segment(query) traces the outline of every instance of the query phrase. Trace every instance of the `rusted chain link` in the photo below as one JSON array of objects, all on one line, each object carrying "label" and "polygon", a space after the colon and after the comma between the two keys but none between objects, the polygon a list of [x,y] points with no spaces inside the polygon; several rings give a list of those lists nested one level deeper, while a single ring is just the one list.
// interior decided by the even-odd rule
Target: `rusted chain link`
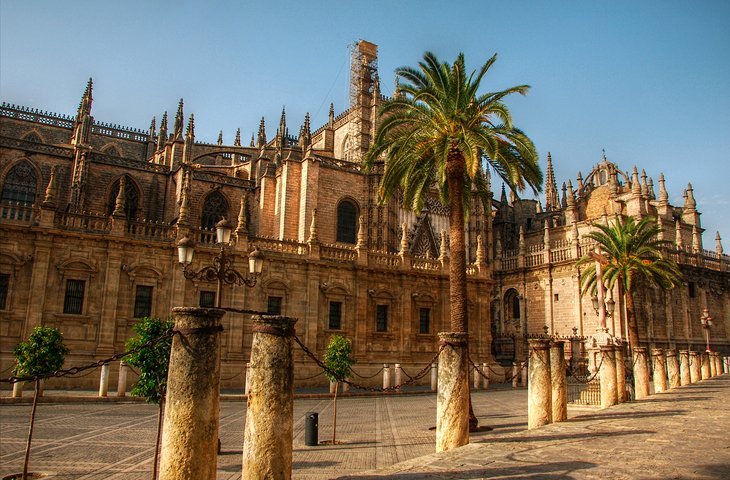
[{"label": "rusted chain link", "polygon": [[304,381],[312,379],[324,374],[324,371],[320,371],[314,375],[308,377],[300,378],[296,378],[293,380],[298,381]]},{"label": "rusted chain link", "polygon": [[19,377],[15,376],[0,379],[0,383],[14,383],[22,381],[34,381],[47,378],[73,376],[85,370],[94,369],[121,359],[127,356],[138,352],[145,348],[155,345],[163,340],[171,337],[178,333],[175,330],[171,329],[158,337],[154,338],[135,348],[127,351],[115,354],[105,359],[99,360],[83,366],[72,367],[67,369],[60,369],[54,372],[50,372],[42,375]]},{"label": "rusted chain link", "polygon": [[350,367],[350,372],[354,374],[356,376],[363,379],[370,379],[375,377],[380,374],[383,370],[384,368],[381,367],[376,373],[370,376],[365,376],[361,375],[356,372],[351,368]]},{"label": "rusted chain link", "polygon": [[403,387],[411,384],[423,377],[430,371],[432,362],[433,364],[447,345],[441,345],[438,351],[425,367],[409,380],[400,384],[384,388],[382,387],[370,387],[358,384],[343,378],[340,378],[333,372],[313,353],[309,349],[295,334],[292,338],[302,349],[323,371],[336,378],[340,382],[347,384],[357,389],[374,392],[379,392],[398,391]]},{"label": "rusted chain link", "polygon": [[585,380],[578,375],[573,373],[572,369],[569,367],[567,367],[568,377],[573,379],[579,383],[586,384],[590,383],[592,381],[597,377],[600,372],[603,361],[605,355],[602,355],[598,366],[594,374],[590,376],[587,376]]},{"label": "rusted chain link", "polygon": [[[511,374],[509,376],[505,373],[507,372],[501,373],[494,371],[487,363],[487,368],[490,372],[496,376],[500,376],[504,375],[505,379],[503,383],[507,383],[513,380],[517,375],[518,377],[521,367],[518,368],[516,374],[513,367]],[[474,362],[470,356],[469,356],[468,360],[473,368],[478,372],[480,376],[490,382],[492,381],[489,376],[485,374],[479,366]]]},{"label": "rusted chain link", "polygon": [[242,375],[243,371],[244,370],[240,370],[240,371],[232,376],[225,378],[221,378],[220,381],[227,381]]}]

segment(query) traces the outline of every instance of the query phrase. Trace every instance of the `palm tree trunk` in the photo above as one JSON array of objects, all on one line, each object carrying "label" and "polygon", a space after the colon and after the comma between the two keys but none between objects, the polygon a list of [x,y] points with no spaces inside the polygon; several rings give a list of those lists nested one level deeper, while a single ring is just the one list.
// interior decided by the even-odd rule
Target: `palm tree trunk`
[{"label": "palm tree trunk", "polygon": [[336,443],[336,430],[337,408],[337,393],[339,386],[339,382],[336,382],[335,385],[334,395],[333,408],[333,435],[332,444],[335,445]]},{"label": "palm tree trunk", "polygon": [[163,423],[164,405],[164,397],[159,404],[158,415],[157,434],[156,438],[154,458],[153,465],[153,475],[152,480],[156,480],[158,476],[158,461],[160,446],[162,430]]},{"label": "palm tree trunk", "polygon": [[28,479],[29,456],[30,452],[35,417],[39,390],[39,384],[40,380],[36,379],[34,382],[34,396],[32,408],[28,435],[25,454],[22,480]]},{"label": "palm tree trunk", "polygon": [[638,327],[635,316],[633,294],[629,291],[625,292],[626,310],[628,326],[629,344],[632,350],[639,346],[639,342]]}]

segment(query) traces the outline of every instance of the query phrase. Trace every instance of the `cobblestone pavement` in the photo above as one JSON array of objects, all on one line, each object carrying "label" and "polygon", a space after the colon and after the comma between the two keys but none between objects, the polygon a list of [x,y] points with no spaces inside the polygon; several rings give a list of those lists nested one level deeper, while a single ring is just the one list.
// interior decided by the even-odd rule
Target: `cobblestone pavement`
[{"label": "cobblestone pavement", "polygon": [[[495,430],[472,435],[472,444],[452,452],[434,455],[435,395],[399,395],[338,399],[338,445],[304,446],[304,413],[311,411],[320,412],[319,441],[331,439],[331,401],[327,399],[295,399],[294,479],[322,479],[339,477],[354,479],[391,478],[405,480],[426,479],[521,478],[730,478],[730,421],[727,406],[730,390],[730,376],[726,375],[643,401],[614,407],[603,412],[569,409],[570,422],[526,432],[526,390],[492,390],[473,393],[474,408],[482,424],[492,426]],[[150,479],[156,422],[156,406],[137,403],[50,403],[39,404],[31,458],[31,471],[52,473],[51,479]],[[20,470],[22,463],[30,405],[0,405],[0,477]],[[240,479],[242,438],[245,405],[241,402],[222,402],[221,407],[222,455],[218,457],[218,479]]]}]

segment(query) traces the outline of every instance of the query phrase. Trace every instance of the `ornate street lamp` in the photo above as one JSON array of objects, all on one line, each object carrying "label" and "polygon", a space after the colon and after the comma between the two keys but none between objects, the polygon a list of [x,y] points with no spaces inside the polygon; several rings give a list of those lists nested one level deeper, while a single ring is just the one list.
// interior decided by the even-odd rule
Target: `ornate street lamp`
[{"label": "ornate street lamp", "polygon": [[709,309],[704,307],[703,313],[700,318],[701,323],[702,327],[705,331],[706,339],[706,351],[711,353],[709,332],[711,327],[713,326],[713,320],[709,313]]},{"label": "ornate street lamp", "polygon": [[248,275],[243,275],[233,267],[234,257],[226,252],[226,247],[230,241],[232,229],[229,221],[224,218],[216,224],[216,232],[217,242],[220,246],[220,252],[211,260],[211,265],[205,266],[197,271],[189,268],[193,257],[195,242],[186,235],[177,243],[179,264],[183,265],[183,272],[186,279],[197,279],[212,282],[217,280],[216,307],[221,307],[222,287],[224,283],[230,285],[245,285],[249,287],[255,286],[262,271],[264,257],[261,251],[255,246],[253,250],[249,255],[249,271]]}]

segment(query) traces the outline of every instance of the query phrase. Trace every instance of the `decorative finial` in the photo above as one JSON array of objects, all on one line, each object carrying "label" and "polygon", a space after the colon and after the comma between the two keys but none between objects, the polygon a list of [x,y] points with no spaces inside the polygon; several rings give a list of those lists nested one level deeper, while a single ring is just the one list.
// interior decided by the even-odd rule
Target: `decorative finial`
[{"label": "decorative finial", "polygon": [[309,233],[308,243],[313,243],[317,242],[316,218],[317,211],[316,207],[312,210],[312,214]]}]

